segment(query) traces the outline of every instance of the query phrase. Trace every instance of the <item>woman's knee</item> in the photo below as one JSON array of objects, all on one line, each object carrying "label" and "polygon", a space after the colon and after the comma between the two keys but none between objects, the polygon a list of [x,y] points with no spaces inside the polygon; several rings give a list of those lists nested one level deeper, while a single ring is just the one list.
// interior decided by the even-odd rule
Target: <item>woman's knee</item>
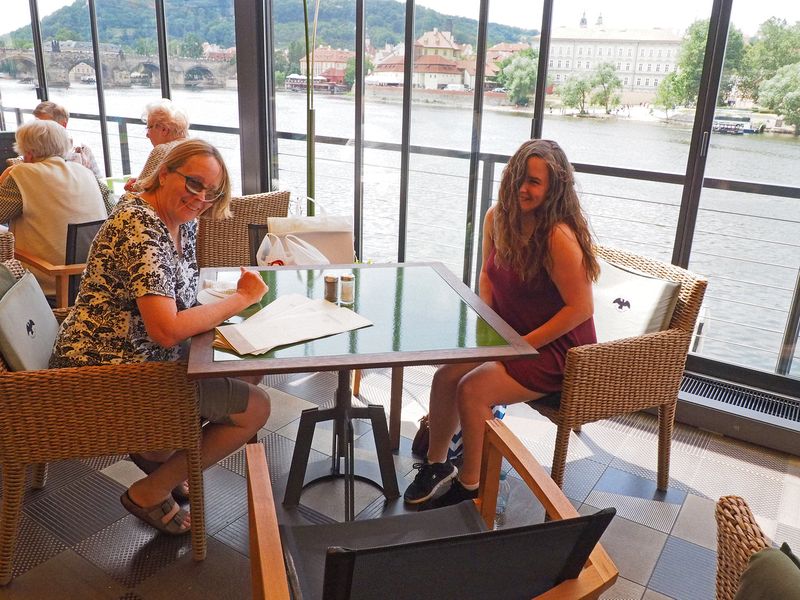
[{"label": "woman's knee", "polygon": [[258,386],[251,385],[247,409],[245,413],[248,423],[260,427],[266,423],[269,417],[271,408],[270,398],[266,390]]}]

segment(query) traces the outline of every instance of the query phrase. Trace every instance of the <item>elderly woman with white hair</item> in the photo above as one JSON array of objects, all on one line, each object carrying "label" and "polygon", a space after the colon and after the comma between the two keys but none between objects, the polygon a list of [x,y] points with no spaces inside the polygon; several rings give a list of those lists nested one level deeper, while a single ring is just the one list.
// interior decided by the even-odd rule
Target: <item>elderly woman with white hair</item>
[{"label": "elderly woman with white hair", "polygon": [[155,172],[164,158],[174,146],[188,138],[189,120],[187,113],[168,99],[161,99],[147,105],[141,119],[146,123],[147,135],[153,146],[142,170],[138,177],[129,179],[125,186],[125,191],[142,191],[141,187],[137,182],[142,181]]},{"label": "elderly woman with white hair", "polygon": [[[65,128],[54,121],[35,120],[23,125],[16,131],[15,149],[23,158],[23,162],[9,167],[0,176],[0,223],[9,223],[9,228],[15,235],[15,242],[19,248],[55,264],[64,264],[67,224],[105,219],[108,215],[97,180],[90,170],[74,162],[68,162],[65,158],[72,150],[71,140]],[[55,279],[32,269],[47,296],[55,293]]]}]

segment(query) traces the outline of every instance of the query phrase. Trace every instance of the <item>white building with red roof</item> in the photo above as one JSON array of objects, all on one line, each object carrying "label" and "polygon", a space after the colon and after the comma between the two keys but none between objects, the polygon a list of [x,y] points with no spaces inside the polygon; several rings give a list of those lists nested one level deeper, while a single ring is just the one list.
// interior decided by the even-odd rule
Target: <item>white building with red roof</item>
[{"label": "white building with red roof", "polygon": [[[326,47],[319,46],[314,52],[312,56],[313,64],[313,75],[318,76],[331,69],[344,72],[349,59],[355,57],[355,52],[346,50],[336,49],[332,49],[330,46]],[[301,74],[305,75],[308,70],[307,62],[308,62],[307,56],[304,56],[299,59]]]}]

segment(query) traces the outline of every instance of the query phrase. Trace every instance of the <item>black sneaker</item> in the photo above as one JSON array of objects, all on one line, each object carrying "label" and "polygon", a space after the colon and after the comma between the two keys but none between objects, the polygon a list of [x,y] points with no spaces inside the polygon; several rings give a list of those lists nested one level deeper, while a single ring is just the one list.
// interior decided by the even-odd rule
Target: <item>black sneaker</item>
[{"label": "black sneaker", "polygon": [[478,489],[472,490],[465,489],[457,478],[452,484],[447,492],[439,496],[432,499],[421,506],[419,510],[426,510],[436,508],[440,508],[457,504],[465,500],[470,500],[478,497]]},{"label": "black sneaker", "polygon": [[445,485],[456,477],[457,473],[457,468],[447,461],[443,463],[416,463],[412,466],[418,471],[413,482],[409,485],[404,494],[404,502],[411,504],[419,504],[433,497],[436,492]]}]

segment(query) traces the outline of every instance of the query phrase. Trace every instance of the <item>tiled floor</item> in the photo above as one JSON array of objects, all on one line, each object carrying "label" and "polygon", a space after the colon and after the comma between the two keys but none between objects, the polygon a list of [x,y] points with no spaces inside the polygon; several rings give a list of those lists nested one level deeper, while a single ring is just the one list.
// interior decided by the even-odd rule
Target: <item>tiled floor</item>
[{"label": "tiled floor", "polygon": [[[612,505],[618,511],[602,541],[622,575],[604,598],[653,600],[666,598],[708,600],[714,597],[715,547],[714,502],[720,495],[739,494],[747,499],[766,534],[800,549],[800,459],[679,425],[673,441],[670,489],[660,494],[655,488],[656,418],[639,414],[586,426],[571,441],[564,490],[581,513]],[[192,562],[189,539],[160,536],[125,512],[118,499],[125,487],[142,474],[130,462],[119,457],[51,464],[46,488],[27,493],[15,562],[15,580],[0,591],[0,599],[116,599],[125,600],[250,598],[243,451],[205,472],[209,546],[208,557],[203,563]],[[259,438],[266,448],[277,498],[282,496],[301,409],[331,403],[336,380],[333,374],[268,377],[274,412]],[[399,475],[409,481],[413,462],[409,449],[418,418],[425,413],[432,367],[406,369],[401,453],[394,458]],[[343,519],[342,483],[329,481],[305,489],[299,510],[279,510],[280,519],[295,522],[322,522]],[[505,421],[547,469],[552,459],[555,427],[524,405],[510,408]],[[541,520],[543,513],[521,481],[513,478],[506,527]],[[365,484],[357,484],[356,510],[363,517],[404,510],[400,501],[385,507],[377,489]],[[367,371],[362,384],[362,398],[388,406],[389,372]],[[325,461],[330,451],[330,428],[318,427],[310,461]],[[358,423],[357,457],[368,459],[373,445],[368,425]]]}]

